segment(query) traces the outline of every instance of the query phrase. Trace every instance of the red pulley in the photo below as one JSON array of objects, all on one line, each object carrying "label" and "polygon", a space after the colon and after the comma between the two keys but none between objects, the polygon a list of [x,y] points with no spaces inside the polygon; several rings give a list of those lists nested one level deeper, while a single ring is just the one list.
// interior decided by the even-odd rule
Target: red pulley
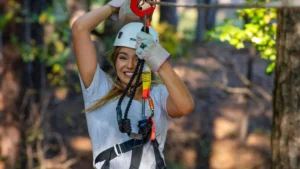
[{"label": "red pulley", "polygon": [[[130,7],[133,13],[142,18],[146,16],[147,17],[149,17],[153,12],[155,8],[155,4],[150,4],[150,7],[144,10],[142,10],[139,8],[139,4],[140,0],[131,0]],[[146,3],[145,0],[143,0],[144,2],[142,3]]]}]

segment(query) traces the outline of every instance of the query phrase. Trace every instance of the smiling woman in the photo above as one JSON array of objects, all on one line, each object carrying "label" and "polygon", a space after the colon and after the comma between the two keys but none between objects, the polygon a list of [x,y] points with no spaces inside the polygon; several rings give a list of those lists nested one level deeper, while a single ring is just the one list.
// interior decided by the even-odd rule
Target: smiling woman
[{"label": "smiling woman", "polygon": [[[137,65],[137,62],[139,58],[136,56],[135,49],[130,48],[126,47],[120,47],[120,50],[117,57],[115,64],[117,75],[122,83],[125,85],[128,84],[129,81],[132,76],[135,69]],[[135,84],[134,82],[133,84]]]},{"label": "smiling woman", "polygon": [[[90,36],[90,32],[99,24],[122,6],[122,0],[112,0],[106,5],[98,9],[93,10],[76,20],[72,27],[74,46],[86,112],[89,134],[92,143],[93,155],[94,159],[93,163],[95,168],[100,169],[126,169],[130,168],[153,169],[164,169],[166,168],[163,156],[163,150],[168,128],[168,122],[174,117],[179,117],[191,113],[194,107],[194,103],[189,92],[184,84],[174,71],[167,60],[169,53],[160,45],[157,32],[151,27],[149,27],[149,34],[142,32],[143,24],[138,22],[129,23],[122,27],[115,38],[114,47],[109,57],[117,76],[113,78],[108,76],[100,67],[97,61],[96,51]],[[138,64],[143,59],[153,71],[158,73],[164,84],[152,85],[150,90],[151,94],[147,104],[144,108],[144,116],[147,118],[142,119],[141,109],[144,104],[141,104],[142,96],[142,86],[138,87],[136,91],[132,93],[134,101],[129,98],[130,92],[122,95],[127,85],[130,81]],[[132,138],[128,133],[138,133],[139,137]],[[124,117],[119,114],[119,110],[126,110]],[[126,107],[129,102],[132,107]],[[118,100],[123,100],[123,102],[118,102]]]}]

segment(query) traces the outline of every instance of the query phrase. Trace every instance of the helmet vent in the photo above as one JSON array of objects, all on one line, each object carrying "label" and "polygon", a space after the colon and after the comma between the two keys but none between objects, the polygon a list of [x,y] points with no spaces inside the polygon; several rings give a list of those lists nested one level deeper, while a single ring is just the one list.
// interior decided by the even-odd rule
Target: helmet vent
[{"label": "helmet vent", "polygon": [[119,39],[122,37],[123,33],[124,32],[119,32],[118,36],[118,40]]},{"label": "helmet vent", "polygon": [[[123,26],[116,35],[115,40],[113,46],[119,46],[131,48],[135,49],[136,47],[136,43],[137,39],[136,38],[137,34],[143,30],[143,23],[139,22],[132,22]],[[159,40],[158,33],[150,26],[148,27],[146,27],[146,32],[151,35],[154,42],[159,42]]]},{"label": "helmet vent", "polygon": [[130,41],[136,41],[136,39],[134,38],[130,38]]}]

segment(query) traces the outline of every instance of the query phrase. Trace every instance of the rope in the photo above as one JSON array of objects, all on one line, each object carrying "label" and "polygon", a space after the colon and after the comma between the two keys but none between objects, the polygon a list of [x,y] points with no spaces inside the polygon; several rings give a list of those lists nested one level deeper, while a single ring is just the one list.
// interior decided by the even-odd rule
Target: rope
[{"label": "rope", "polygon": [[[144,64],[144,60],[140,60],[139,58],[137,65],[131,78],[129,82],[125,88],[119,100],[116,108],[117,114],[117,119],[119,127],[120,132],[130,134],[132,130],[131,127],[131,122],[129,118],[128,120],[128,112],[132,102],[134,96],[136,92],[136,90],[141,83],[139,83]],[[121,103],[128,92],[129,88],[130,88],[133,81],[136,75],[137,75],[137,77],[133,90],[130,94],[129,102],[128,102],[124,115],[124,120],[122,117]]]},{"label": "rope", "polygon": [[134,79],[137,74],[141,64],[141,60],[139,58],[137,65],[131,78],[129,82],[125,88],[122,94],[123,95],[121,95],[116,108],[117,114],[117,119],[118,121],[122,120],[122,115],[121,104],[128,91],[128,90],[131,86],[132,83]]},{"label": "rope", "polygon": [[142,71],[144,66],[144,62],[146,61],[142,60],[139,62],[141,62],[140,65],[136,81],[135,85],[133,89],[133,92],[131,92],[129,103],[127,105],[125,112],[124,119],[128,119],[128,112],[134,96],[136,92],[137,87],[138,87],[141,75],[140,71],[141,73]]},{"label": "rope", "polygon": [[192,8],[224,8],[228,9],[237,8],[299,8],[300,6],[300,1],[298,0],[291,1],[285,2],[275,2],[263,3],[245,4],[244,3],[238,4],[219,4],[213,5],[201,4],[193,3],[185,4],[181,4],[170,2],[159,2],[146,0],[147,3],[151,4],[155,4],[165,6],[179,7]]}]

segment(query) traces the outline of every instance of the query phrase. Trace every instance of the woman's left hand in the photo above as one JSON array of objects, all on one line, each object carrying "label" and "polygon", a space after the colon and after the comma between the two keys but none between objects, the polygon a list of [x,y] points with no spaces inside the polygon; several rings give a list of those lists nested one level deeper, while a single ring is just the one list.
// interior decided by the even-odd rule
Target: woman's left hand
[{"label": "woman's left hand", "polygon": [[119,20],[120,20],[122,25],[124,25],[131,22],[141,22],[141,21],[140,17],[139,17],[133,13],[130,7],[131,0],[124,0],[124,2],[120,8],[119,13]]},{"label": "woman's left hand", "polygon": [[109,5],[115,8],[119,8],[123,5],[124,1],[125,0],[111,0],[111,1],[107,3]]},{"label": "woman's left hand", "polygon": [[154,72],[157,72],[161,66],[167,59],[170,55],[159,43],[154,42],[152,37],[151,35],[144,32],[141,32],[137,34],[136,47],[136,53],[137,55],[140,59],[144,59]]}]

